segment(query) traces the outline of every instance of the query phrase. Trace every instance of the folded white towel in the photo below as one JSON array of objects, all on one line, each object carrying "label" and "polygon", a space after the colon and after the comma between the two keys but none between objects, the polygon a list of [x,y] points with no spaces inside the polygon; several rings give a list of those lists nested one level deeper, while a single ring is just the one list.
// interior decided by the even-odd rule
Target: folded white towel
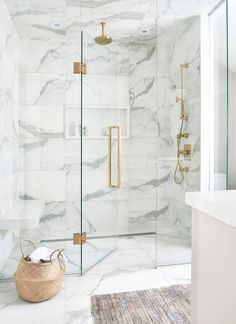
[{"label": "folded white towel", "polygon": [[[40,247],[33,251],[29,256],[29,260],[33,263],[41,263],[48,262],[51,260],[49,259],[53,260],[57,258],[59,253],[59,251],[56,252],[52,255],[52,253],[55,251],[45,247]],[[63,253],[61,254],[66,264],[67,260]],[[52,258],[51,258],[51,254],[52,256]]]}]

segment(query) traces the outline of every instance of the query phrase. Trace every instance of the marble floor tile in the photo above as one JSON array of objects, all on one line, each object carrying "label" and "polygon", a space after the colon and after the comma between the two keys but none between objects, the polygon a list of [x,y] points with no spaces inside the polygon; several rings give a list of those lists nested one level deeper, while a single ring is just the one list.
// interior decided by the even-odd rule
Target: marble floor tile
[{"label": "marble floor tile", "polygon": [[83,277],[66,275],[61,290],[58,295],[48,301],[42,303],[36,304],[27,303],[19,298],[15,290],[15,286],[13,281],[2,281],[0,285],[0,322],[10,324],[22,323],[27,324],[42,324],[46,323],[59,324],[94,324],[90,308],[90,297],[97,294],[116,293],[121,292],[156,288],[173,284],[189,283],[191,279],[191,265],[186,265],[162,267],[155,269],[153,261],[145,251],[152,241],[152,236],[143,240],[128,237],[119,239],[119,248],[89,271]]}]

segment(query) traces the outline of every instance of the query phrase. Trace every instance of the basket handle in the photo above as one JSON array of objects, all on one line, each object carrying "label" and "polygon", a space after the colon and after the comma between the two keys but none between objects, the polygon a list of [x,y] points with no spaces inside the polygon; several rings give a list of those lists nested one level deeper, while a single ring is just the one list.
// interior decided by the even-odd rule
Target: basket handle
[{"label": "basket handle", "polygon": [[22,257],[23,258],[27,257],[24,255],[23,246],[23,241],[26,242],[30,243],[30,246],[31,244],[34,248],[35,250],[36,248],[36,247],[34,243],[30,240],[20,239],[20,249]]},{"label": "basket handle", "polygon": [[64,271],[65,267],[64,257],[62,256],[62,252],[65,250],[63,249],[58,249],[54,250],[51,254],[50,259],[51,264],[52,262],[52,258],[54,254],[54,253],[58,252],[58,254],[56,258],[57,259],[58,259],[59,264],[62,270],[63,269]]}]

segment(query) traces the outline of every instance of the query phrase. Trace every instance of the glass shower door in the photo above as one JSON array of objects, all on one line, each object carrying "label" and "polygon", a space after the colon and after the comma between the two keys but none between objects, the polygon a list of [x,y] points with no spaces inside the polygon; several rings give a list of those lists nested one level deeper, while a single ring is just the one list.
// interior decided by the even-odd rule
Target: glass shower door
[{"label": "glass shower door", "polygon": [[235,165],[236,161],[235,136],[235,121],[236,117],[235,112],[235,87],[236,83],[235,54],[235,42],[230,40],[235,40],[235,27],[236,5],[234,0],[225,0],[220,2],[218,6],[209,14],[210,28],[210,85],[211,101],[210,99],[211,114],[213,121],[211,125],[211,143],[212,149],[210,153],[210,190],[232,190],[236,189],[236,178]]},{"label": "glass shower door", "polygon": [[228,139],[227,148],[228,170],[228,179],[227,184],[229,190],[236,190],[236,173],[235,169],[236,163],[236,147],[235,142],[236,134],[235,125],[236,115],[235,108],[236,98],[235,94],[236,78],[236,58],[235,51],[236,53],[235,40],[235,30],[236,8],[236,4],[234,0],[227,0],[227,22],[226,20],[227,28],[227,50],[228,54],[227,71],[227,81],[228,85],[227,100],[228,107],[227,108],[227,122],[228,134],[227,132]]},{"label": "glass shower door", "polygon": [[228,52],[227,38],[228,34],[227,17],[227,1],[223,1],[209,14],[210,46],[210,100],[211,114],[213,122],[210,124],[211,136],[210,165],[210,190],[226,190],[229,188],[228,175],[228,93],[229,89],[228,84]]},{"label": "glass shower door", "polygon": [[121,154],[121,139],[125,134],[127,115],[126,107],[123,105],[118,106],[119,96],[119,81],[117,75],[117,54],[113,52],[109,46],[97,45],[92,37],[82,31],[81,58],[81,62],[87,65],[87,69],[86,74],[81,74],[81,146],[82,150],[81,173],[81,206],[82,228],[81,232],[86,233],[87,241],[82,246],[82,273],[84,273],[117,248],[118,214],[119,200],[121,199],[122,193]]}]

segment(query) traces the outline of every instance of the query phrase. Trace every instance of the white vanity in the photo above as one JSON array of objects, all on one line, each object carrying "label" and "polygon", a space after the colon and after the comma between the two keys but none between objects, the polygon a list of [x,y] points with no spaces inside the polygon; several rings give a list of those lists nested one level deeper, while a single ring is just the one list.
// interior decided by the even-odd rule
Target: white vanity
[{"label": "white vanity", "polygon": [[186,193],[186,203],[192,207],[192,290],[191,302],[192,306],[192,320],[191,324],[236,324],[236,191],[221,191],[201,193]]}]

